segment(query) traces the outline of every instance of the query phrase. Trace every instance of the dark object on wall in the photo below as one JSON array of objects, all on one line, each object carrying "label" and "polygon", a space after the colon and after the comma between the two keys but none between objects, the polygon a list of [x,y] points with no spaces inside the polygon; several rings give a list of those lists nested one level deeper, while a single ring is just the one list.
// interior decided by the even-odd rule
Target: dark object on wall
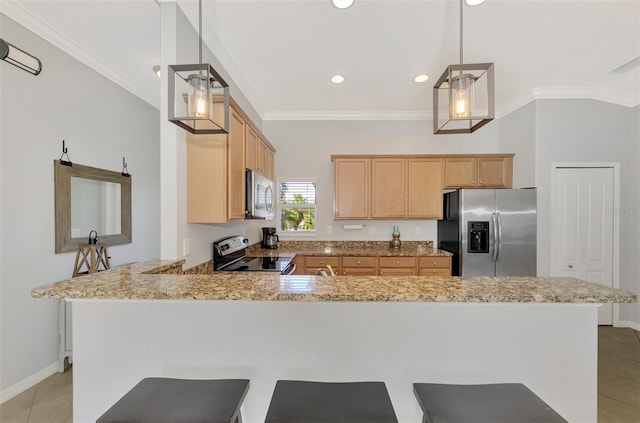
[{"label": "dark object on wall", "polygon": [[38,75],[42,69],[42,65],[40,60],[0,38],[0,59],[1,59],[13,65],[34,75]]}]

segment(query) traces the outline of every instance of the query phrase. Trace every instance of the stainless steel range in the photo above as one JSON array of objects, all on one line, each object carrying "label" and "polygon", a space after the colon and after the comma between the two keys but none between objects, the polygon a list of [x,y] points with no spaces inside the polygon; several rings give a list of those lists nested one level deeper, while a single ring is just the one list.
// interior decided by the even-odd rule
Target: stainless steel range
[{"label": "stainless steel range", "polygon": [[286,275],[292,274],[295,270],[296,266],[292,261],[292,257],[282,256],[262,256],[246,257],[246,249],[248,245],[248,240],[241,236],[233,236],[213,242],[213,263],[214,271],[244,271],[277,272]]}]

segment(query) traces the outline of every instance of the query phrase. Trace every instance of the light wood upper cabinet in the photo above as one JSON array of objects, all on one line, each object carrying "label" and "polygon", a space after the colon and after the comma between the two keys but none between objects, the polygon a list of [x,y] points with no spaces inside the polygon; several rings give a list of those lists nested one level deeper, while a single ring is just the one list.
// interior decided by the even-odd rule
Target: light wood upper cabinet
[{"label": "light wood upper cabinet", "polygon": [[255,130],[249,125],[245,125],[245,160],[246,168],[255,171],[259,171],[258,167],[257,158],[257,154],[259,139],[257,134]]},{"label": "light wood upper cabinet", "polygon": [[194,135],[187,134],[187,223],[225,223],[233,219],[245,219],[245,168],[257,167],[257,142],[262,142],[270,153],[262,153],[270,158],[271,168],[267,170],[273,175],[273,158],[274,150],[262,139],[259,132],[235,102],[231,99],[229,122],[229,134]]},{"label": "light wood upper cabinet", "polygon": [[245,141],[244,137],[246,122],[237,110],[230,108],[230,129],[228,137],[228,194],[228,219],[245,219],[245,214]]},{"label": "light wood upper cabinet", "polygon": [[442,159],[420,158],[408,159],[408,182],[407,197],[408,219],[441,219],[443,210],[442,208],[443,170],[443,164]]},{"label": "light wood upper cabinet", "polygon": [[344,159],[334,159],[334,217],[338,219],[349,218],[359,218],[364,219],[369,217],[370,170],[371,160],[366,158],[348,158]]},{"label": "light wood upper cabinet", "polygon": [[372,163],[372,197],[371,218],[380,219],[437,219],[442,217],[442,160],[427,158],[373,158]]},{"label": "light wood upper cabinet", "polygon": [[468,157],[451,157],[445,159],[445,188],[459,188],[463,187],[474,188],[508,188],[512,187],[513,162],[513,155],[486,155],[488,156]]},{"label": "light wood upper cabinet", "polygon": [[259,138],[257,145],[257,156],[256,160],[257,166],[257,171],[266,176],[266,152],[268,148],[263,140]]},{"label": "light wood upper cabinet", "polygon": [[376,219],[393,218],[404,218],[406,214],[407,176],[407,159],[401,158],[373,158],[371,162],[371,217]]},{"label": "light wood upper cabinet", "polygon": [[273,151],[269,148],[266,148],[265,157],[265,176],[270,180],[274,181],[275,179],[275,172],[274,159],[275,159]]}]

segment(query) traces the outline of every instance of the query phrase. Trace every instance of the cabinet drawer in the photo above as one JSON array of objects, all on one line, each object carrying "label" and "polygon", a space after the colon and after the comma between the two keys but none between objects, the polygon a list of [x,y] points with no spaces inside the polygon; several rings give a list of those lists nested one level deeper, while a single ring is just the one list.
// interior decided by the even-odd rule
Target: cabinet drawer
[{"label": "cabinet drawer", "polygon": [[451,276],[450,273],[450,269],[448,268],[420,268],[419,271],[419,276],[433,276],[444,277]]},{"label": "cabinet drawer", "polygon": [[376,257],[342,257],[342,267],[375,267],[376,263]]},{"label": "cabinet drawer", "polygon": [[376,276],[376,271],[374,267],[365,268],[353,267],[347,268],[343,267],[342,274],[342,275],[351,276]]},{"label": "cabinet drawer", "polygon": [[450,257],[419,257],[419,267],[424,268],[450,268]]},{"label": "cabinet drawer", "polygon": [[379,262],[381,268],[406,268],[410,267],[412,268],[416,266],[416,262],[414,257],[380,257]]},{"label": "cabinet drawer", "polygon": [[326,257],[306,256],[305,259],[305,265],[307,268],[312,267],[326,267],[326,265],[331,265],[336,271],[340,264],[340,257]]},{"label": "cabinet drawer", "polygon": [[380,268],[379,272],[380,276],[415,276],[415,269],[413,268]]}]

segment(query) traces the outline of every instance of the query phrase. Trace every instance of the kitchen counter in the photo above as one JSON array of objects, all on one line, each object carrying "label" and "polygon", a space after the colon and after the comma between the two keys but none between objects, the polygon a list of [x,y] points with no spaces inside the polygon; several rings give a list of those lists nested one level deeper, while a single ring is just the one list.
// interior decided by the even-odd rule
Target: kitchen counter
[{"label": "kitchen counter", "polygon": [[212,274],[183,274],[183,260],[156,260],[124,266],[35,288],[31,296],[43,298],[64,298],[73,305],[74,422],[92,422],[145,376],[203,379],[245,378],[252,382],[241,411],[246,422],[264,421],[275,382],[280,379],[331,381],[381,380],[386,384],[399,422],[420,421],[422,415],[412,392],[413,382],[454,383],[464,384],[510,382],[524,383],[568,421],[597,422],[597,323],[599,302],[636,302],[637,295],[570,278],[517,278],[361,277],[284,276],[258,272],[219,272]]},{"label": "kitchen counter", "polygon": [[176,274],[184,261],[164,261],[156,260],[123,266],[109,271],[100,272],[39,287],[32,290],[32,297],[65,298],[175,300],[328,301],[345,301],[438,302],[553,303],[621,303],[638,301],[635,294],[572,278],[549,277],[543,278],[521,277],[476,277],[462,280],[458,277],[382,276],[343,276],[329,277],[298,275],[284,276],[270,272],[215,272],[211,274]]}]

